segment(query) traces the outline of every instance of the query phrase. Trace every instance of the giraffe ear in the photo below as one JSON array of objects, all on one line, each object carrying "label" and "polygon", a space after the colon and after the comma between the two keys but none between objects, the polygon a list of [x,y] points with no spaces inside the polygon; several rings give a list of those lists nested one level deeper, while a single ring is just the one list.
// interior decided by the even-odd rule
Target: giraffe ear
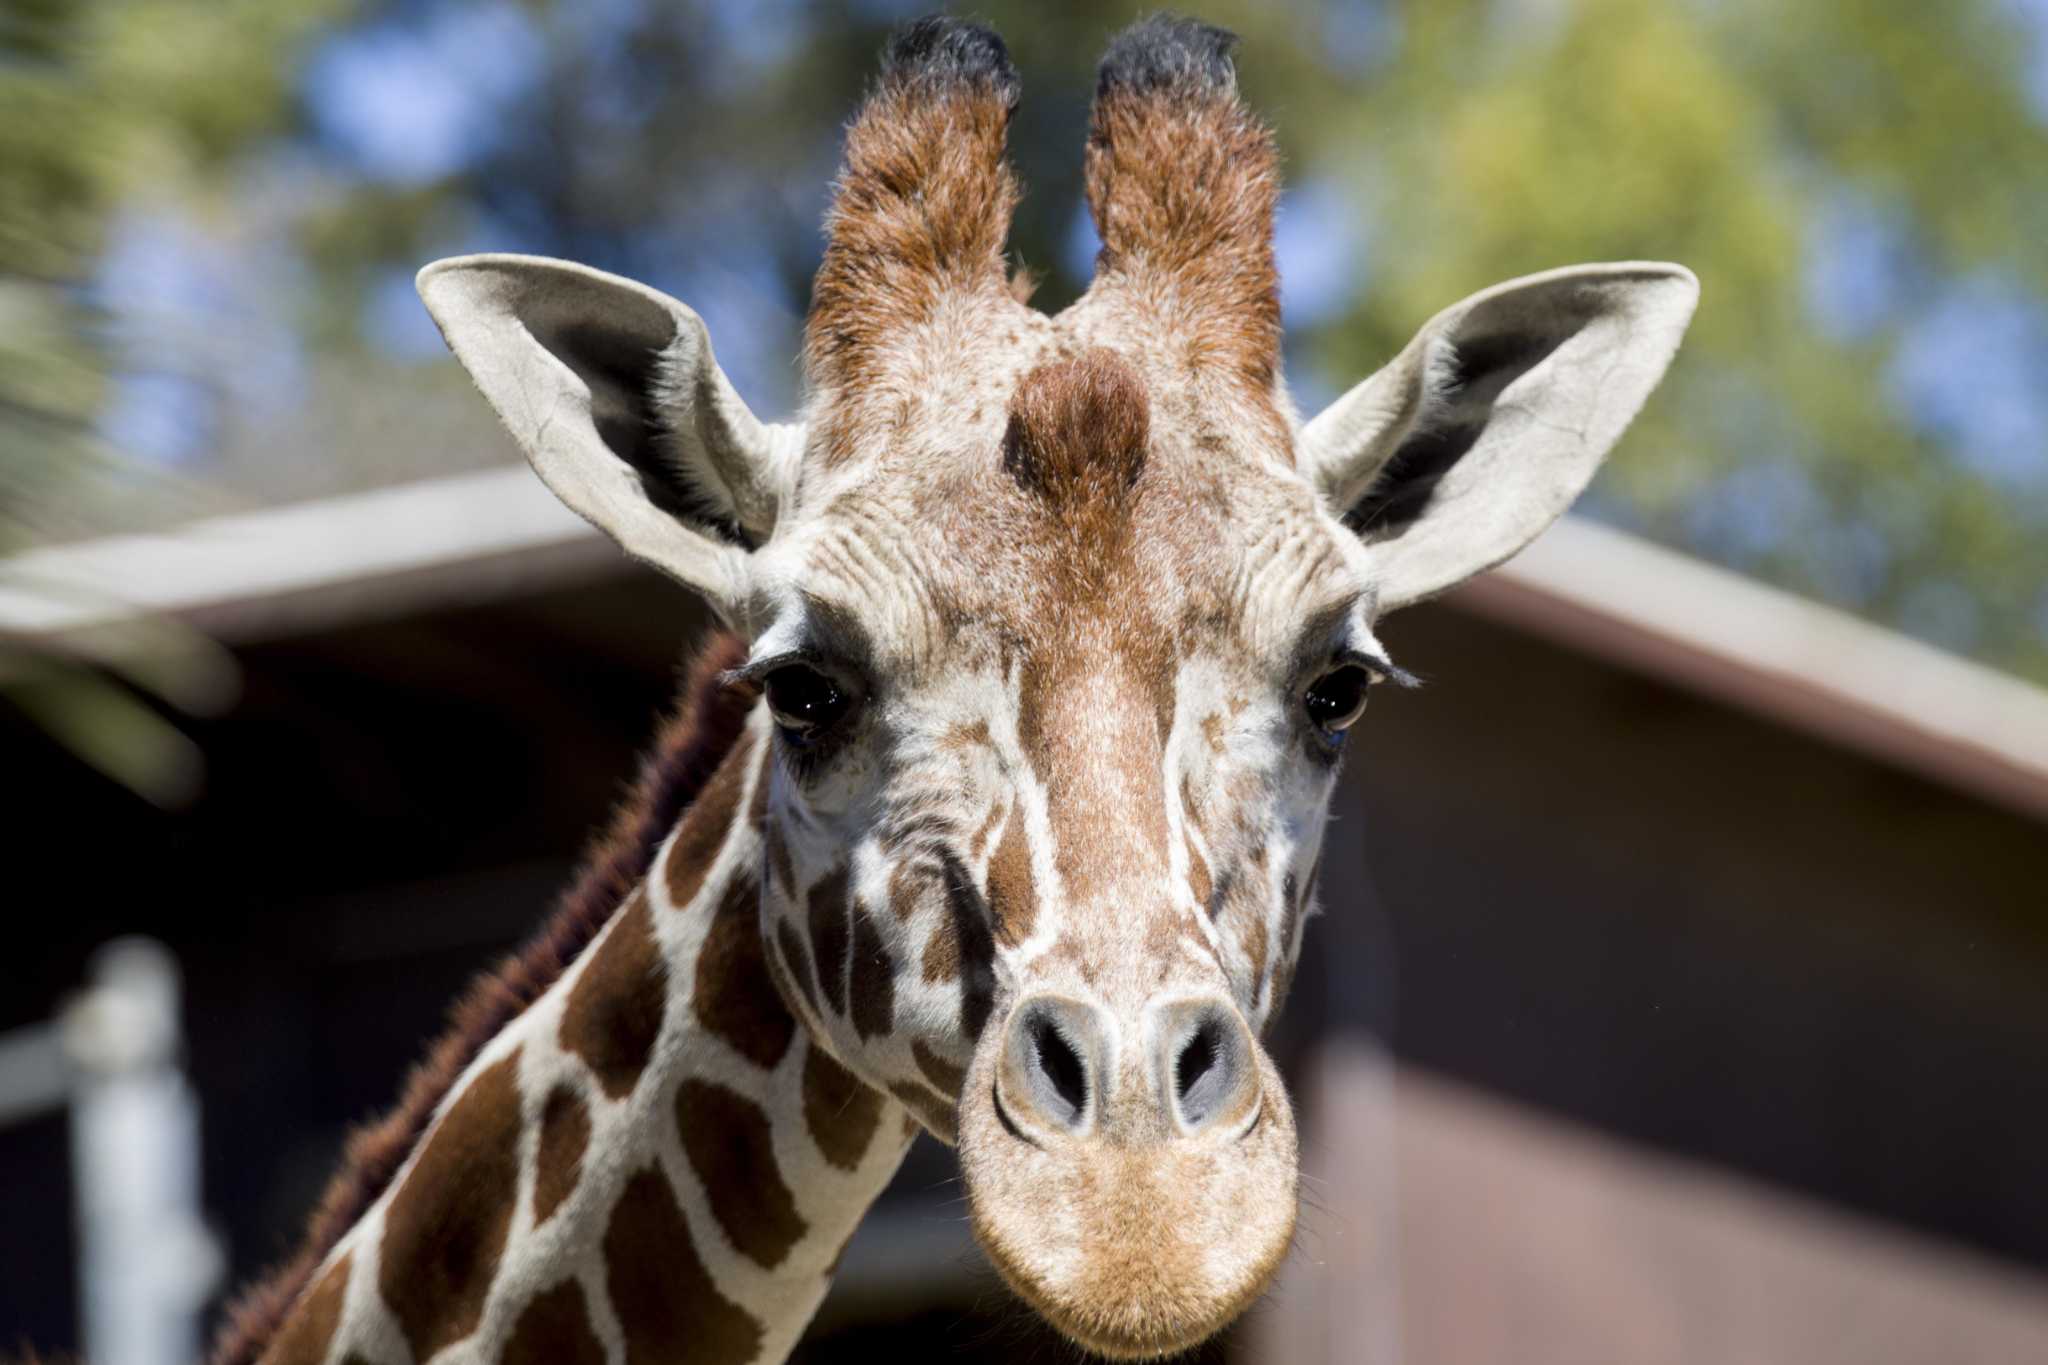
[{"label": "giraffe ear", "polygon": [[700,592],[730,621],[741,598],[748,550],[770,535],[790,496],[804,439],[801,426],[763,424],[750,412],[718,367],[703,320],[681,303],[638,283],[576,264],[528,256],[489,254],[444,259],[419,272],[417,289],[452,350],[552,492],[636,556]]},{"label": "giraffe ear", "polygon": [[1684,267],[1655,262],[1579,266],[1512,280],[1472,296],[1434,317],[1392,362],[1336,401],[1302,430],[1299,465],[1366,544],[1373,560],[1383,612],[1428,597],[1507,559],[1552,523],[1581,492],[1667,368],[1695,308],[1698,282]]}]

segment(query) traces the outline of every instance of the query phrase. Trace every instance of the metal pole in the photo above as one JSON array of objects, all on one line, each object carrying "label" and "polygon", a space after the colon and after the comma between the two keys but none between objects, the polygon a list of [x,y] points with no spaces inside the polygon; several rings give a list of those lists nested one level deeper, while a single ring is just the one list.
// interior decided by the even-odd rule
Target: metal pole
[{"label": "metal pole", "polygon": [[97,1365],[193,1365],[200,1353],[200,1309],[220,1277],[224,1257],[201,1215],[199,1108],[180,1068],[180,974],[171,952],[152,940],[126,937],[106,945],[93,957],[91,985],[68,1004],[59,1020],[64,1051],[73,1069],[72,1158],[78,1221],[82,1342],[85,1358]]}]

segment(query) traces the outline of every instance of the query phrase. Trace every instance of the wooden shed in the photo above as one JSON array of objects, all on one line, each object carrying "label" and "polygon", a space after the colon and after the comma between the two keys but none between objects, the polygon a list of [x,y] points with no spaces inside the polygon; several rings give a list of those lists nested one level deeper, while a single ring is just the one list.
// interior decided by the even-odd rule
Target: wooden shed
[{"label": "wooden shed", "polygon": [[[1427,686],[1377,700],[1348,762],[1296,995],[1274,1037],[1303,1109],[1308,1199],[1279,1292],[1204,1358],[1314,1362],[2010,1361],[2048,1357],[2048,693],[1594,524],[1567,520],[1510,567],[1387,624],[1386,643]],[[533,928],[625,779],[704,617],[682,591],[628,564],[519,469],[442,480],[136,537],[41,550],[0,566],[0,627],[44,650],[102,659],[157,647],[135,612],[217,640],[234,702],[185,726],[205,764],[199,795],[175,812],[144,804],[6,711],[12,846],[30,874],[9,918],[26,929],[0,1003],[0,1029],[47,1015],[100,941],[138,931],[169,944],[186,972],[190,1071],[204,1106],[205,1191],[239,1282],[285,1250],[350,1125],[381,1108],[462,982]],[[1032,1358],[1036,1338],[970,1246],[945,1150],[925,1141],[853,1246],[805,1358],[855,1358],[864,1342],[964,1359]],[[63,1127],[53,1119],[0,1130],[0,1338],[66,1347],[74,1316]]]}]

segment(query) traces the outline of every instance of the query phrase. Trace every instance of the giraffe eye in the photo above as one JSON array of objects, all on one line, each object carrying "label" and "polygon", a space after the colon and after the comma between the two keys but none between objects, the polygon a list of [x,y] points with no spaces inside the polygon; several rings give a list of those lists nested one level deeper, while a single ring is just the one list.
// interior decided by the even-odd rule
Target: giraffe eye
[{"label": "giraffe eye", "polygon": [[810,743],[827,731],[845,715],[851,701],[845,691],[827,675],[807,665],[790,663],[767,674],[764,684],[768,706],[775,722],[789,740],[800,745]]},{"label": "giraffe eye", "polygon": [[1334,735],[1343,732],[1356,722],[1364,711],[1372,678],[1366,669],[1357,665],[1344,665],[1325,674],[1309,686],[1304,698],[1304,707],[1311,722],[1321,730]]}]

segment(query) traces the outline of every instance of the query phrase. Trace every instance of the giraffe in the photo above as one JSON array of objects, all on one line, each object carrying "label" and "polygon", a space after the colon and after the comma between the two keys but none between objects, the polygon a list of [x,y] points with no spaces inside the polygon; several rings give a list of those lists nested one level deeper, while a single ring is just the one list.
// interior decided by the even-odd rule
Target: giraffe
[{"label": "giraffe", "polygon": [[1373,632],[1383,616],[1506,559],[1563,512],[1657,383],[1690,320],[1698,285],[1681,266],[1636,262],[1561,269],[1491,287],[1440,313],[1386,366],[1304,423],[1284,387],[1271,222],[1279,184],[1271,133],[1238,98],[1229,33],[1163,16],[1117,35],[1098,68],[1084,176],[1102,247],[1090,289],[1057,317],[1033,310],[1009,281],[1004,241],[1019,192],[1003,147],[1019,84],[1000,38],[977,23],[929,17],[897,33],[848,135],[806,329],[802,419],[760,422],[719,370],[701,319],[654,289],[572,263],[498,254],[432,264],[419,287],[452,349],[551,490],[624,547],[701,595],[723,624],[647,762],[639,790],[539,944],[479,985],[388,1121],[358,1138],[297,1259],[242,1300],[215,1352],[216,1365],[779,1361],[821,1299],[845,1242],[919,1131],[957,1146],[974,1236],[1015,1292],[1079,1345],[1119,1359],[1169,1355],[1217,1332],[1261,1293],[1289,1248],[1296,1214],[1296,1137],[1287,1093],[1260,1041],[1298,961],[1338,759],[1375,683],[1409,681]]}]

